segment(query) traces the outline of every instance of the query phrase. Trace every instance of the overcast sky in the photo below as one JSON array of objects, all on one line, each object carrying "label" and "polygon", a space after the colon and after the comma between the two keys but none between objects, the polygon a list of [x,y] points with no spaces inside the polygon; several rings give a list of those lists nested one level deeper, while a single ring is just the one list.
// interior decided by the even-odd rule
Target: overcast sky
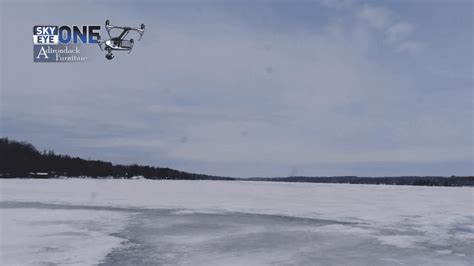
[{"label": "overcast sky", "polygon": [[[473,175],[473,1],[249,1],[1,1],[1,136],[33,143],[39,149],[52,149],[60,153],[127,164],[136,163],[169,167],[187,171],[230,176],[347,175]],[[100,50],[94,48],[90,55],[93,60],[85,63],[32,63],[32,25],[103,25],[107,17],[114,24],[135,26],[146,23],[146,33],[130,55],[117,53],[115,60],[107,61]]]}]

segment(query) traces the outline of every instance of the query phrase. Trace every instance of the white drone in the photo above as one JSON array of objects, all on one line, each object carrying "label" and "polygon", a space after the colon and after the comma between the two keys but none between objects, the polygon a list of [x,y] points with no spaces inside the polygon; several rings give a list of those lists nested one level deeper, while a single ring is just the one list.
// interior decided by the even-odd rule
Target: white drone
[{"label": "white drone", "polygon": [[[145,31],[145,25],[142,23],[140,28],[136,28],[110,25],[109,20],[106,20],[105,25],[106,30],[110,38],[106,40],[99,40],[98,43],[101,50],[104,51],[104,50],[108,53],[104,56],[109,60],[114,58],[112,51],[128,51],[129,54],[132,51],[134,44],[133,38],[125,39],[130,31],[136,31],[140,35],[139,39],[140,41]],[[120,35],[116,37],[111,36],[111,29],[121,29],[122,31]]]}]

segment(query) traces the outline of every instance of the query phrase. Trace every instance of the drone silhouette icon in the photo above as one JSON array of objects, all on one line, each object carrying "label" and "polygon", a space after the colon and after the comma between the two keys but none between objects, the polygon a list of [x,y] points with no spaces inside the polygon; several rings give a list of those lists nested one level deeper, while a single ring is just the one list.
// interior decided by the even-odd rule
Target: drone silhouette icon
[{"label": "drone silhouette icon", "polygon": [[[105,27],[109,37],[109,39],[105,40],[99,40],[98,44],[101,50],[107,52],[105,56],[109,61],[115,57],[112,51],[128,51],[130,54],[134,46],[134,42],[133,38],[127,39],[126,38],[130,31],[136,31],[140,36],[138,40],[141,40],[145,31],[145,24],[141,24],[140,28],[137,28],[121,26],[110,25],[110,21],[107,19],[105,22]],[[114,29],[118,29],[123,31],[117,36],[112,38],[111,31]]]}]

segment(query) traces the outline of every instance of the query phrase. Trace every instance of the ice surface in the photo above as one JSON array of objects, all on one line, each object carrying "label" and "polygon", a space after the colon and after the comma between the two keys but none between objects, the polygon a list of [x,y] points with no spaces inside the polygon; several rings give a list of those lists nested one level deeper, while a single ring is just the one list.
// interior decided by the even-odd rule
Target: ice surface
[{"label": "ice surface", "polygon": [[467,265],[474,260],[474,188],[389,186],[251,182],[118,180],[18,180],[0,180],[1,202],[1,262],[28,264],[42,262],[84,264],[104,263],[129,265],[148,259],[165,263],[187,265],[299,264],[303,265],[354,264],[364,265],[375,261],[379,264],[396,265],[401,263],[423,265]]},{"label": "ice surface", "polygon": [[92,265],[104,259],[106,255],[114,248],[119,246],[124,239],[112,236],[111,233],[119,231],[125,226],[126,216],[107,211],[68,210],[24,208],[0,208],[1,237],[0,248],[0,261],[2,265],[26,265],[57,264],[80,265]]}]

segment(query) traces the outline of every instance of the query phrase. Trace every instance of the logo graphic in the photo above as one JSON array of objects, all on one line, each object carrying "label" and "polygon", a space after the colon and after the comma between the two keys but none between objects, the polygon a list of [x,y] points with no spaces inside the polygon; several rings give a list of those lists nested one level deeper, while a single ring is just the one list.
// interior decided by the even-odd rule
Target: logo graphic
[{"label": "logo graphic", "polygon": [[[105,56],[109,61],[114,58],[112,51],[128,51],[130,54],[134,46],[134,42],[133,38],[127,39],[126,38],[130,31],[136,31],[139,35],[139,41],[140,41],[145,31],[145,25],[141,24],[140,28],[136,28],[110,25],[110,21],[106,19],[105,26],[106,30],[109,37],[109,39],[103,41],[99,41],[99,46],[101,50],[107,52]],[[118,36],[112,38],[111,31],[114,29],[123,30]]]},{"label": "logo graphic", "polygon": [[33,62],[83,62],[88,60],[88,57],[83,53],[82,49],[84,44],[90,44],[97,43],[100,39],[100,26],[53,26],[49,25],[45,26],[39,25],[33,26]]},{"label": "logo graphic", "polygon": [[[91,50],[89,44],[98,44],[101,51],[107,51],[105,56],[109,61],[115,57],[112,51],[128,51],[129,54],[132,51],[134,44],[133,38],[126,38],[130,32],[138,32],[140,41],[145,31],[145,25],[141,24],[140,28],[135,28],[131,27],[110,25],[109,19],[105,21],[105,26],[109,39],[105,40],[101,40],[100,32],[101,26],[94,25],[72,26],[64,25],[60,26],[50,25],[35,25],[33,28],[33,62],[84,62],[89,60],[89,53]],[[116,36],[112,36],[112,31],[116,29],[122,32]]]}]

